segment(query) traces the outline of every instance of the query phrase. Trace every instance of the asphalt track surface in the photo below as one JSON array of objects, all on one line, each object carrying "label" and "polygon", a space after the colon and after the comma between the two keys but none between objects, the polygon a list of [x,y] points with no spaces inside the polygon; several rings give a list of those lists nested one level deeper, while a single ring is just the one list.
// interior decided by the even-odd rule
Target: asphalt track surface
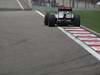
[{"label": "asphalt track surface", "polygon": [[0,0],[0,11],[6,11],[10,10],[8,11],[12,10],[10,11],[15,10],[22,10],[20,6],[19,5],[18,1],[20,1],[20,2],[23,6],[25,9],[26,10],[31,10],[31,9],[28,5],[28,4],[23,1],[25,0]]},{"label": "asphalt track surface", "polygon": [[0,8],[1,10],[8,9],[20,9],[20,7],[17,2],[17,0],[16,1],[14,0],[0,0]]},{"label": "asphalt track surface", "polygon": [[[100,62],[96,59],[89,53],[85,50],[79,45],[69,38],[62,32],[58,29],[55,27],[49,28],[51,27],[44,26],[43,21],[43,17],[38,14],[34,11],[0,11],[0,75],[100,75]],[[14,2],[13,7],[20,8],[18,7],[20,6],[16,7],[17,3],[17,1],[15,0],[12,1]],[[13,3],[9,4],[10,5]]]}]

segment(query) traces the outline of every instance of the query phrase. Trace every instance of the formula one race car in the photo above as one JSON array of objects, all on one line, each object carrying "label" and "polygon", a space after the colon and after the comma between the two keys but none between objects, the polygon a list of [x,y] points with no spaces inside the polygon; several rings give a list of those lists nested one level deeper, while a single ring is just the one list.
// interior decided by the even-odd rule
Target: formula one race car
[{"label": "formula one race car", "polygon": [[54,27],[56,25],[68,25],[66,26],[71,25],[76,26],[80,26],[80,16],[78,15],[73,14],[72,9],[71,7],[59,7],[58,10],[59,11],[53,14],[47,13],[45,16],[44,20],[44,24],[49,26],[50,27]]}]

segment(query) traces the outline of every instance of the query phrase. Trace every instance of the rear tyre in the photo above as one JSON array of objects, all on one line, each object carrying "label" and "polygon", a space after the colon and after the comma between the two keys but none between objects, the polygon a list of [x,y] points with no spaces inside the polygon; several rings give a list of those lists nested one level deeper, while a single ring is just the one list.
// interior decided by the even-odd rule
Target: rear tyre
[{"label": "rear tyre", "polygon": [[75,15],[73,21],[74,26],[80,26],[80,16],[79,15]]},{"label": "rear tyre", "polygon": [[54,15],[50,15],[48,21],[49,27],[55,27],[56,19]]},{"label": "rear tyre", "polygon": [[44,18],[44,25],[48,25],[48,22],[49,14],[46,14]]}]

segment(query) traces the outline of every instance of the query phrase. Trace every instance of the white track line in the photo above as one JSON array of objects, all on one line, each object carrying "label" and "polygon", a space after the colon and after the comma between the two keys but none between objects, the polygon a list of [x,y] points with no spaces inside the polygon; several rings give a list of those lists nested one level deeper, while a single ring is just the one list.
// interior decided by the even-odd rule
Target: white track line
[{"label": "white track line", "polygon": [[22,10],[24,10],[24,8],[19,0],[17,0],[18,3]]},{"label": "white track line", "polygon": [[[75,38],[75,36],[74,36],[70,33],[66,31],[62,28],[60,27],[56,27],[60,30],[66,35],[77,43],[81,46],[87,51],[91,54],[97,59],[100,61],[100,54],[99,54],[96,52],[91,48],[79,40],[80,39]],[[43,17],[44,17],[44,13],[43,15],[40,11],[36,10],[35,11],[35,12],[42,16]]]},{"label": "white track line", "polygon": [[35,12],[42,16],[44,19],[45,15],[40,12],[41,11],[35,10]]}]

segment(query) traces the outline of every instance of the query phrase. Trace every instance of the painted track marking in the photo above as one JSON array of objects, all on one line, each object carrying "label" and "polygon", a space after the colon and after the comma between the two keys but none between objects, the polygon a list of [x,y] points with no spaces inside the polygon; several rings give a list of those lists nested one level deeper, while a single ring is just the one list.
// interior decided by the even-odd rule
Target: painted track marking
[{"label": "painted track marking", "polygon": [[[56,27],[60,30],[66,35],[73,40],[87,51],[91,54],[97,59],[100,61],[100,54],[95,51],[96,49],[100,49],[99,48],[91,47],[87,45],[82,41],[74,36],[76,34],[90,34],[90,32],[86,31],[83,33],[76,32],[76,31],[71,33],[71,32],[66,30],[66,28],[58,27]],[[41,11],[36,10],[34,11],[43,17],[46,16],[40,12]],[[68,27],[69,29],[73,28],[78,29],[81,27]],[[91,41],[90,39],[89,41]],[[73,34],[74,34],[74,35],[73,36]]]},{"label": "painted track marking", "polygon": [[91,32],[85,31],[70,31],[70,33],[75,34],[79,34],[77,33],[83,34],[87,34]]},{"label": "painted track marking", "polygon": [[17,0],[18,3],[22,10],[24,10],[24,8],[19,0]]},{"label": "painted track marking", "polygon": [[68,30],[71,31],[76,31],[81,30],[79,31],[83,30],[85,30],[80,28],[78,29],[79,28],[76,29],[72,28],[74,29],[64,29],[68,31]]},{"label": "painted track marking", "polygon": [[83,37],[85,38],[78,38],[83,41],[84,40],[95,40],[100,41],[100,38],[89,38],[91,37],[87,38]]},{"label": "painted track marking", "polygon": [[90,34],[89,34],[72,34],[75,36],[80,36],[78,37],[83,36],[83,37],[86,36],[96,37],[96,35]]},{"label": "painted track marking", "polygon": [[100,52],[100,46],[90,46],[98,52]]},{"label": "painted track marking", "polygon": [[92,46],[100,46],[100,42],[85,42],[87,45]]}]

